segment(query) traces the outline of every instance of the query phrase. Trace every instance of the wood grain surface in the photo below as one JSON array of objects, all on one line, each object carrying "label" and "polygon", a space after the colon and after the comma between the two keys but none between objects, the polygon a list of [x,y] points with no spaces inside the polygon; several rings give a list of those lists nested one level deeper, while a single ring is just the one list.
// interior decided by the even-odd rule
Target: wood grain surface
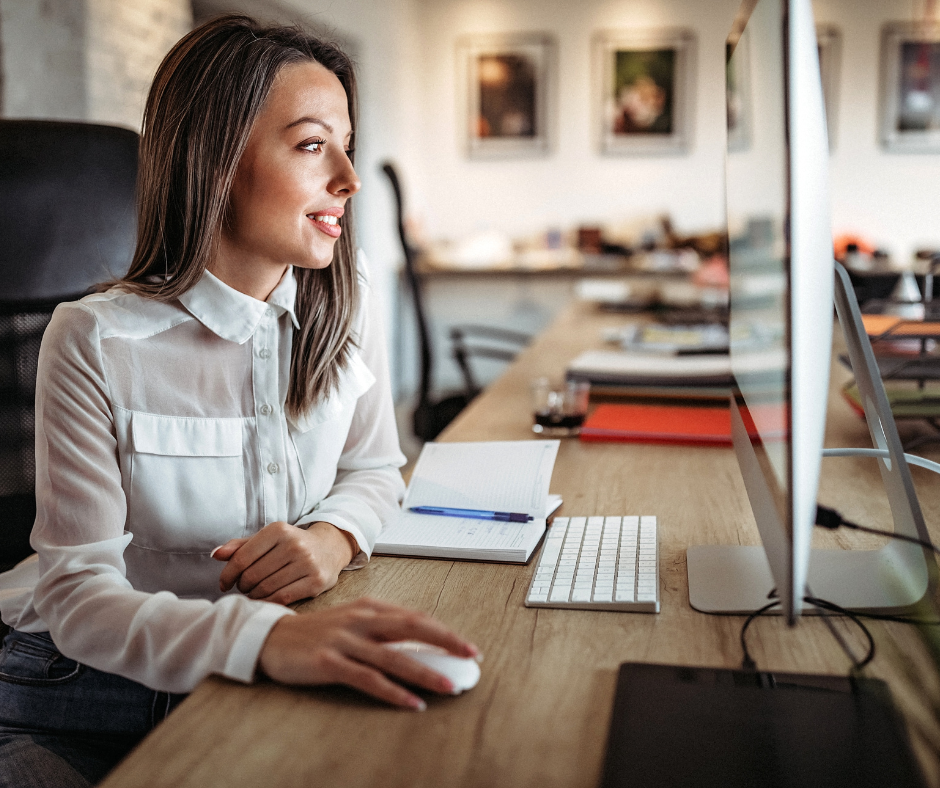
[{"label": "wood grain surface", "polygon": [[[524,608],[523,601],[536,560],[525,566],[380,557],[361,570],[344,574],[335,590],[300,607],[311,610],[368,595],[428,611],[478,644],[484,653],[480,685],[459,697],[429,696],[425,713],[395,711],[344,688],[293,689],[262,682],[248,687],[215,677],[206,681],[110,775],[104,787],[153,786],[207,788],[211,786],[437,786],[538,788],[594,786],[599,782],[617,667],[624,660],[738,668],[742,655],[738,638],[743,618],[704,615],[690,609],[684,550],[694,544],[760,544],[732,449],[620,444],[587,444],[563,440],[550,490],[565,497],[561,514],[654,514],[659,516],[662,612],[656,615]],[[565,362],[585,348],[598,346],[600,329],[625,322],[623,316],[601,315],[585,304],[572,305],[444,434],[443,441],[530,439],[529,381],[541,375],[562,379]],[[928,652],[912,626],[872,623],[880,651],[869,674],[888,678],[901,704],[931,785],[938,786],[940,685]],[[750,648],[761,669],[845,674],[849,661],[819,619],[803,619],[791,630],[776,616],[759,619],[748,632]],[[888,506],[873,460],[850,458],[825,460],[819,499],[860,522],[890,528]],[[864,426],[837,394],[848,373],[834,367],[827,446],[871,446]],[[912,469],[933,539],[940,540],[940,482],[927,471]],[[880,538],[839,534],[821,534],[817,544],[868,547],[880,545]],[[860,652],[863,642],[851,627],[839,624]],[[939,460],[937,449],[921,452]]]}]

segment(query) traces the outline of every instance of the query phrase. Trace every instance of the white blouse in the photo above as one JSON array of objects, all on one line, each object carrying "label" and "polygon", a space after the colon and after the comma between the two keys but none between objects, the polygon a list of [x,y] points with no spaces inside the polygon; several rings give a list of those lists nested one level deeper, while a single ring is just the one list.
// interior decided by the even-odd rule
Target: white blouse
[{"label": "white blouse", "polygon": [[265,304],[233,289],[209,273],[176,301],[164,303],[116,290],[58,306],[44,336],[38,366],[36,410],[36,520],[30,541],[37,553],[0,577],[0,614],[4,623],[25,632],[49,631],[63,655],[164,691],[187,692],[212,673],[247,682],[253,678],[260,649],[273,624],[291,609],[246,597],[236,590],[221,595],[217,584],[224,564],[209,557],[212,550],[232,538],[249,536],[275,520],[302,526],[325,520],[355,537],[361,551],[347,569],[365,564],[383,524],[395,516],[404,488],[384,341],[360,254],[361,299],[355,323],[356,349],[335,390],[301,418],[293,421],[284,411],[290,365],[296,283],[290,269]]}]

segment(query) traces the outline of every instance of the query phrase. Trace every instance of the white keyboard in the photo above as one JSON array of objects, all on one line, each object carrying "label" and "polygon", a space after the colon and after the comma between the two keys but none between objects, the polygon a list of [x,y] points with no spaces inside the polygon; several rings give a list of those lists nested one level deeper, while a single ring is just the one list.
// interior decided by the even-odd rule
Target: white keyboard
[{"label": "white keyboard", "polygon": [[526,606],[538,607],[659,613],[660,607],[657,520],[655,516],[593,517],[556,517],[547,532],[536,569],[525,602]]}]

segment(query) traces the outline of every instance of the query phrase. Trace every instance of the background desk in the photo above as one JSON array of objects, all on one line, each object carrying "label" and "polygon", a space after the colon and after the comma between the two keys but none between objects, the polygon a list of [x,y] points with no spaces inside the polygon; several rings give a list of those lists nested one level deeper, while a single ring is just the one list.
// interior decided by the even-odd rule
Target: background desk
[{"label": "background desk", "polygon": [[[730,449],[580,443],[574,439],[561,444],[551,489],[564,496],[563,514],[655,514],[659,515],[662,612],[658,615],[526,609],[522,603],[534,567],[376,557],[365,569],[344,575],[335,589],[304,608],[330,606],[366,594],[430,612],[477,643],[485,654],[481,684],[461,697],[432,697],[424,714],[391,710],[343,688],[290,689],[265,683],[247,687],[216,678],[208,680],[110,776],[105,788],[124,786],[478,786],[549,787],[596,786],[600,773],[618,663],[626,660],[731,667],[740,666],[739,633],[743,618],[700,615],[689,607],[685,559],[686,546],[705,543],[760,543],[735,459]],[[569,308],[531,348],[447,430],[445,440],[522,439],[529,437],[528,380],[539,375],[560,375],[566,360],[595,342],[599,328],[620,321],[580,305]],[[845,673],[849,663],[820,620],[804,620],[792,631],[777,618],[764,618],[749,630],[749,642],[760,669]],[[917,704],[926,699],[940,709],[940,686],[911,627],[873,623],[880,650],[872,674],[890,677],[897,698],[912,708],[917,730],[940,748],[940,734]],[[872,460],[826,459],[820,501],[838,506],[847,517],[871,524],[889,522],[887,504]],[[827,443],[842,446],[867,444],[865,428],[841,401],[831,402]],[[918,468],[913,471],[933,539],[940,539],[940,483]],[[930,780],[940,785],[935,761]]]},{"label": "background desk", "polygon": [[[580,281],[586,279],[628,280],[641,286],[654,286],[666,281],[686,281],[687,274],[666,274],[638,271],[618,263],[618,258],[603,258],[586,267],[530,269],[515,268],[466,269],[434,267],[419,262],[418,270],[423,284],[425,309],[429,320],[435,365],[435,390],[442,391],[461,388],[463,383],[459,370],[451,355],[450,326],[460,324],[488,325],[534,335],[544,330],[574,297]],[[402,272],[395,310],[396,399],[413,395],[418,379],[418,341],[415,318],[408,285]],[[503,363],[479,358],[474,360],[474,369],[482,384],[488,384],[506,370]]]}]

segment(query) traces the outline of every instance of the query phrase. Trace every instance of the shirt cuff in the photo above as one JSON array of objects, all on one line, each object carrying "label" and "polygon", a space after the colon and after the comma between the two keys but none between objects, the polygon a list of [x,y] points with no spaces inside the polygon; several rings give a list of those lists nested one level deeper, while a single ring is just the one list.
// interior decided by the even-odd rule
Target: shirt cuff
[{"label": "shirt cuff", "polygon": [[255,679],[259,656],[266,639],[275,623],[287,615],[295,615],[294,611],[289,608],[269,602],[261,602],[258,609],[241,628],[230,650],[223,673],[225,677],[245,683],[250,683]]}]

